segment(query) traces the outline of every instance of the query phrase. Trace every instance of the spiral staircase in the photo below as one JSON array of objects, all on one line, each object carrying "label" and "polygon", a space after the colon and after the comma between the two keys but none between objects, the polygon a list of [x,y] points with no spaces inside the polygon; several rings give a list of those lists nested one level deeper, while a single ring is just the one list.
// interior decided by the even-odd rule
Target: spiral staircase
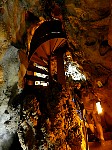
[{"label": "spiral staircase", "polygon": [[51,19],[53,20],[44,21],[35,31],[30,44],[30,50],[28,53],[28,60],[29,62],[27,72],[25,77],[26,79],[26,83],[30,85],[34,85],[37,83],[35,82],[48,83],[52,80],[51,69],[51,60],[53,56],[56,56],[58,65],[57,64],[58,76],[58,81],[63,83],[65,79],[64,78],[64,69],[63,54],[66,50],[66,35],[63,29],[62,28],[62,22],[56,19]]}]

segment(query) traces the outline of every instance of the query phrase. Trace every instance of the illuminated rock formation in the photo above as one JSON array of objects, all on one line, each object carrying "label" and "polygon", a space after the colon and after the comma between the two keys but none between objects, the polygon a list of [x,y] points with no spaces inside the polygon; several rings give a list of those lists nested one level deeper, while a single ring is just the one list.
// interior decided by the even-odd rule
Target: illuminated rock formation
[{"label": "illuminated rock formation", "polygon": [[[112,125],[112,117],[111,113],[112,109],[111,102],[112,104],[112,80],[112,40],[112,1],[110,0],[67,0],[63,1],[59,0],[50,1],[46,0],[1,0],[0,3],[0,99],[0,103],[2,126],[7,120],[9,121],[10,117],[19,117],[20,113],[11,115],[12,110],[9,109],[8,105],[12,105],[16,100],[18,104],[21,100],[17,98],[24,86],[23,79],[26,71],[27,65],[27,59],[26,54],[29,47],[29,42],[32,35],[28,37],[28,35],[32,34],[29,29],[31,26],[33,30],[36,24],[41,20],[41,21],[53,18],[61,20],[67,36],[68,49],[73,57],[73,61],[77,62],[83,69],[87,80],[92,84],[94,91],[98,96],[101,100],[106,123],[107,123],[107,127],[103,127],[106,129],[111,129]],[[45,130],[50,130],[47,134],[46,140],[48,145],[50,138],[50,144],[55,143],[56,145],[56,137],[57,131],[52,134],[51,129],[52,123],[52,118],[48,118],[44,120],[47,127],[44,127]],[[65,109],[62,105],[60,100],[58,104],[54,106],[59,108],[59,110],[63,112]],[[38,124],[33,117],[30,117],[32,124]],[[66,124],[64,120],[61,117],[62,121],[59,125],[63,127],[63,123]],[[68,139],[68,144],[70,148],[72,141]],[[59,137],[62,134],[65,139],[64,134],[61,129]],[[62,97],[63,104],[66,105],[66,101]],[[10,113],[6,115],[5,113],[8,108]],[[43,114],[39,108],[39,115]],[[15,127],[14,132],[16,132],[17,127],[12,123]],[[70,129],[70,136],[74,136]],[[68,145],[64,143],[59,147],[63,146]],[[70,100],[68,104],[72,105]],[[61,143],[63,138],[60,138]],[[35,132],[31,130],[32,134]],[[4,133],[7,130],[3,130]],[[8,117],[6,121],[6,116]],[[5,129],[5,126],[2,127]],[[7,129],[10,130],[10,127]],[[67,109],[69,109],[68,105]],[[66,116],[66,112],[64,115]]]}]

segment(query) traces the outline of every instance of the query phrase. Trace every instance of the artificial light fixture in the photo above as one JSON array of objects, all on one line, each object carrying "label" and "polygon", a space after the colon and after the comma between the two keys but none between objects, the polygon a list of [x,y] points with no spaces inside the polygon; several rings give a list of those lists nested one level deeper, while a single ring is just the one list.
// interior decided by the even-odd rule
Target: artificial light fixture
[{"label": "artificial light fixture", "polygon": [[97,103],[96,101],[96,105],[98,113],[99,114],[103,113],[102,112],[102,109],[100,101],[98,101]]}]

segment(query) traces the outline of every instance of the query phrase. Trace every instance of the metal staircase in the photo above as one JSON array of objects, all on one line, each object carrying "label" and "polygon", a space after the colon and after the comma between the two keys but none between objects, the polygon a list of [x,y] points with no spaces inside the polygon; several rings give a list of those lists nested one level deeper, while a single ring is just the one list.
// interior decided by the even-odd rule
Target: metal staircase
[{"label": "metal staircase", "polygon": [[[62,28],[62,24],[59,20],[51,19],[53,20],[45,21],[35,30],[35,31],[30,44],[30,50],[28,53],[28,57],[29,63],[26,75],[25,74],[26,83],[29,84],[29,80],[32,85],[36,84],[35,83],[35,81],[49,82],[51,78],[51,59],[54,55],[58,57],[57,55],[58,51],[61,51],[61,53],[64,53],[66,48],[65,49],[66,41],[66,37],[65,33]],[[39,73],[47,76],[46,77],[45,79],[43,76],[39,76],[37,74]]]}]

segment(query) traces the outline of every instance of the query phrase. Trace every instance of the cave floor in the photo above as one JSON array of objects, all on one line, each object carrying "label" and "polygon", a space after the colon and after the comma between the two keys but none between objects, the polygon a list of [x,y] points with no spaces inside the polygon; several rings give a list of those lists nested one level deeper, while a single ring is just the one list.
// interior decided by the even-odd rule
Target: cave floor
[{"label": "cave floor", "polygon": [[107,140],[109,141],[105,141],[104,144],[101,145],[100,143],[96,142],[89,142],[89,150],[112,150],[112,140]]},{"label": "cave floor", "polygon": [[103,144],[101,145],[100,143],[96,142],[89,142],[89,150],[112,150],[112,132],[108,132],[104,133],[104,138],[105,140]]}]

